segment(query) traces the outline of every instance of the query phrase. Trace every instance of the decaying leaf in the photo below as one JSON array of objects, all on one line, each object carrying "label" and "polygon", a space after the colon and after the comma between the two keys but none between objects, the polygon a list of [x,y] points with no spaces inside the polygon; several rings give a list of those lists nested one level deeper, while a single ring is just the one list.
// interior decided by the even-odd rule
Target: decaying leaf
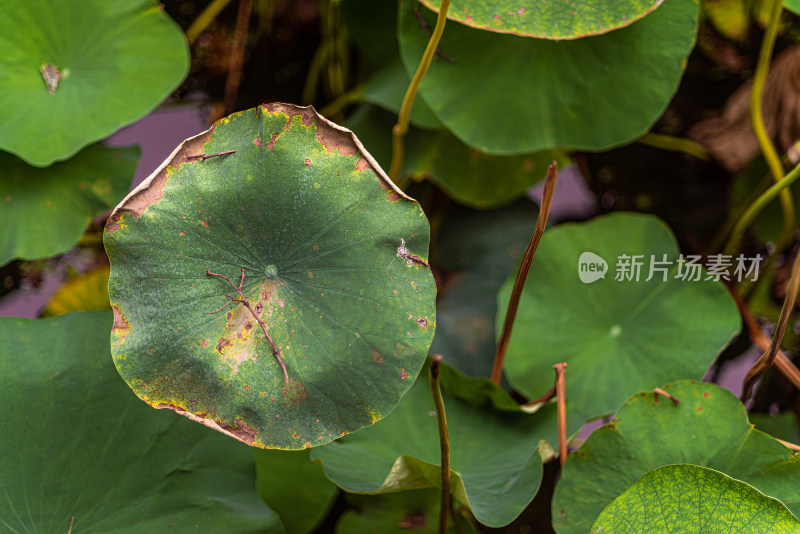
[{"label": "decaying leaf", "polygon": [[[747,82],[734,92],[728,100],[720,116],[703,120],[694,125],[689,133],[689,137],[708,148],[724,167],[732,172],[737,172],[744,168],[748,161],[759,152],[759,147],[750,122],[750,102],[752,82]],[[800,44],[785,49],[775,60],[767,77],[762,102],[765,126],[771,138],[777,142],[780,151],[787,152],[800,137]]]}]

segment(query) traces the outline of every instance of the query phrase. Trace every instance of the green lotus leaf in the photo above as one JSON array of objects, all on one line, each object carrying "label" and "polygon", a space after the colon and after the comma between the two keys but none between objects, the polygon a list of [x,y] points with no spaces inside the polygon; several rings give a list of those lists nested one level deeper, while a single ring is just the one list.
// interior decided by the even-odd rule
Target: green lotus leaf
[{"label": "green lotus leaf", "polygon": [[0,424],[0,530],[4,532],[113,533],[135,534],[216,532],[276,534],[282,532],[277,517],[256,497],[252,454],[247,447],[171,413],[152,410],[133,396],[112,365],[107,334],[112,324],[112,313],[108,311],[72,313],[44,320],[0,318],[0,404],[4,411]]},{"label": "green lotus leaf", "polygon": [[0,250],[0,266],[15,258],[40,259],[63,253],[76,245],[94,215],[107,211],[123,198],[128,191],[135,172],[139,153],[138,147],[111,148],[98,144],[86,148],[69,160],[45,169],[36,168],[7,153],[0,152]]},{"label": "green lotus leaf", "polygon": [[784,8],[791,12],[795,14],[800,14],[800,0],[785,0],[784,4]]},{"label": "green lotus leaf", "polygon": [[[454,498],[471,509],[477,520],[489,526],[503,526],[519,515],[535,496],[542,476],[542,459],[538,448],[541,440],[557,444],[555,404],[547,404],[534,414],[525,414],[502,392],[487,379],[469,378],[443,364],[441,379],[449,433],[451,464],[451,491]],[[439,443],[436,416],[427,378],[421,377],[393,413],[371,427],[311,451],[311,459],[322,462],[326,476],[348,492],[372,494],[440,486],[441,476]],[[573,429],[579,428],[581,420],[567,418]]]},{"label": "green lotus leaf", "polygon": [[[567,160],[562,152],[549,150],[516,156],[494,156],[480,152],[465,145],[446,130],[431,132],[412,128],[405,140],[405,154],[402,175],[409,174],[417,180],[427,179],[445,191],[449,197],[463,204],[482,209],[489,209],[505,205],[524,195],[527,190],[545,177],[547,167],[555,160],[564,165]],[[348,120],[347,125],[362,138],[369,139],[375,158],[383,164],[388,165],[391,159],[391,130],[396,120],[394,116],[369,106],[364,106],[356,111]]]},{"label": "green lotus leaf", "polygon": [[[502,155],[526,153],[554,147],[590,150],[600,150],[632,141],[646,132],[663,112],[677,88],[688,56],[695,42],[698,10],[697,0],[670,0],[651,14],[625,28],[602,35],[569,41],[555,41],[498,34],[455,24],[447,25],[438,48],[455,61],[434,60],[422,82],[419,95],[448,129],[465,143],[483,152]],[[414,11],[417,1],[402,0],[399,9],[398,37],[403,61],[409,75],[416,71],[428,40]],[[435,13],[420,10],[430,25],[434,25]]]},{"label": "green lotus leaf", "polygon": [[[560,225],[545,233],[535,257],[522,296],[505,363],[506,376],[511,384],[530,398],[538,398],[552,388],[552,365],[562,361],[567,362],[566,393],[572,407],[587,419],[610,413],[633,391],[647,390],[669,381],[684,378],[701,378],[717,356],[740,329],[739,312],[721,281],[707,279],[711,276],[696,262],[696,270],[679,263],[678,247],[670,230],[654,216],[617,212],[585,223]],[[514,281],[513,275],[505,283],[498,295],[500,306],[496,324],[501,326]]]},{"label": "green lotus leaf", "polygon": [[155,0],[96,0],[70,1],[28,0],[0,0],[0,51],[0,115],[4,117],[0,133],[0,148],[18,155],[32,165],[45,166],[73,155],[82,147],[107,136],[151,111],[180,84],[188,71],[189,59],[188,47],[183,33]]},{"label": "green lotus leaf", "polygon": [[[587,0],[580,3],[570,2],[549,2],[537,0],[453,0],[448,8],[447,18],[457,21],[467,26],[493,32],[548,39],[573,39],[606,33],[629,25],[645,16],[661,5],[664,0],[629,0],[610,2],[602,0]],[[422,4],[438,13],[442,0],[419,0]]]},{"label": "green lotus leaf", "polygon": [[[750,485],[763,493],[781,500],[794,515],[800,512],[800,489],[796,483],[800,474],[800,458],[793,456],[791,451],[770,436],[754,428],[748,421],[746,411],[736,397],[726,390],[713,384],[691,381],[679,381],[662,387],[680,402],[676,404],[666,397],[652,392],[636,394],[620,406],[613,421],[594,431],[579,449],[568,456],[553,498],[552,509],[553,525],[559,533],[586,533],[586,525],[592,524],[606,507],[646,472],[665,465],[686,463],[711,468]],[[656,528],[645,532],[662,531]]]},{"label": "green lotus leaf", "polygon": [[742,534],[762,534],[766,532],[778,534],[800,532],[800,521],[777,500],[765,495],[746,483],[731,478],[714,470],[694,465],[679,464],[665,466],[648,472],[610,504],[602,513],[592,528],[592,532],[598,532],[618,534],[648,532],[699,532],[711,534],[735,533]]},{"label": "green lotus leaf", "polygon": [[[347,498],[350,504],[356,510],[349,510],[342,515],[337,524],[336,534],[407,534],[411,531],[417,534],[437,534],[441,491],[432,488],[371,496],[348,494]],[[455,534],[476,534],[475,526],[462,514],[458,513],[459,508],[455,502],[455,514],[451,515],[448,522],[448,532]]]},{"label": "green lotus leaf", "polygon": [[[525,198],[511,206],[498,210],[477,212],[463,208],[455,209],[441,223],[435,251],[435,264],[447,272],[449,277],[443,286],[437,305],[437,328],[431,350],[444,356],[446,362],[468,375],[486,377],[490,375],[496,347],[495,320],[497,313],[497,292],[513,271],[515,264],[526,248],[538,216],[538,206]],[[551,384],[555,375],[550,371]]]},{"label": "green lotus leaf", "polygon": [[112,336],[112,351],[117,369],[136,393],[154,407],[171,409],[247,443],[262,448],[299,449],[320,445],[371,424],[386,415],[409,389],[424,361],[435,327],[435,284],[426,260],[429,234],[428,222],[418,204],[398,190],[350,132],[324,120],[311,109],[273,103],[223,118],[210,130],[184,142],[160,168],[115,209],[106,227],[105,242],[111,265],[109,291],[116,318]]},{"label": "green lotus leaf", "polygon": [[267,450],[254,448],[258,494],[262,500],[278,515],[287,534],[304,534],[313,532],[328,513],[338,493],[338,487],[325,477],[321,466],[309,460],[309,450],[297,451]]}]

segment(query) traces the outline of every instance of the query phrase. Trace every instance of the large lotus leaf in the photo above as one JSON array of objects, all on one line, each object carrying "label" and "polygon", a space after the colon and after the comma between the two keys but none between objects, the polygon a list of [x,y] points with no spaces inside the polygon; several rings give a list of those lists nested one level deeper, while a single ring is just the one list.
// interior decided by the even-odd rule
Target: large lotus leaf
[{"label": "large lotus leaf", "polygon": [[180,84],[188,69],[189,59],[188,48],[183,33],[155,0],[93,0],[71,1],[30,0],[0,0],[0,51],[0,116],[4,117],[0,131],[0,148],[18,155],[33,165],[46,166],[54,161],[67,158],[89,143],[104,138],[119,128],[140,118],[154,108]]},{"label": "large lotus leaf", "polygon": [[42,320],[0,318],[0,405],[4,411],[0,423],[0,529],[4,532],[36,532],[59,533],[79,533],[121,533],[130,534],[218,532],[235,533],[281,533],[278,519],[256,496],[252,454],[248,447],[170,413],[154,411],[139,401],[130,391],[111,364],[107,333],[112,324],[112,312],[80,312]]},{"label": "large lotus leaf", "polygon": [[[526,199],[504,209],[482,212],[477,212],[463,208],[454,210],[442,222],[436,241],[435,257],[436,265],[448,271],[450,277],[444,285],[437,304],[437,328],[431,350],[444,356],[444,360],[469,376],[490,376],[496,346],[495,321],[497,310],[497,291],[513,270],[515,264],[526,248],[538,216],[538,207]],[[551,383],[555,375],[550,372]]]},{"label": "large lotus leaf", "polygon": [[800,14],[800,0],[785,0],[784,4],[784,8],[795,14]]},{"label": "large lotus leaf", "polygon": [[[348,494],[348,501],[355,510],[349,510],[342,515],[337,524],[336,534],[407,534],[411,532],[418,534],[437,534],[439,511],[442,491],[434,489],[423,489],[371,496]],[[464,516],[455,510],[448,522],[448,532],[455,534],[476,534],[475,526]]]},{"label": "large lotus leaf", "polygon": [[[111,347],[118,370],[138,395],[155,408],[168,408],[250,444],[264,448],[299,449],[320,445],[379,420],[391,410],[410,387],[422,365],[433,335],[435,286],[427,261],[428,222],[418,204],[397,189],[349,131],[322,120],[313,109],[270,103],[220,120],[212,129],[183,143],[170,158],[114,211],[106,227],[105,242],[111,265],[109,291],[116,318]],[[235,286],[240,286],[247,303],[230,302],[226,294],[239,298]],[[192,156],[237,151],[203,160]],[[264,330],[279,352],[282,367]],[[230,278],[207,275],[206,269]]]},{"label": "large lotus leaf", "polygon": [[286,534],[305,534],[313,531],[328,513],[338,493],[338,487],[325,477],[321,466],[309,460],[309,450],[297,451],[265,450],[254,448],[257,468],[256,472],[258,493],[261,498],[279,517]]},{"label": "large lotus leaf", "polygon": [[[665,0],[627,0],[611,2],[603,0],[585,0],[579,3],[573,2],[548,2],[540,0],[453,0],[448,8],[447,17],[473,28],[522,36],[557,40],[562,39],[572,39],[601,34],[630,25],[657,8]],[[438,13],[441,0],[418,0],[424,5]]]},{"label": "large lotus leaf", "polygon": [[[554,159],[564,164],[567,160],[560,151],[546,151],[516,156],[493,156],[468,147],[446,130],[431,132],[412,128],[406,137],[404,162],[402,174],[410,174],[416,179],[429,179],[455,200],[463,204],[484,209],[502,206],[525,194],[528,189],[545,177],[547,168]],[[391,162],[391,129],[396,120],[394,116],[372,107],[363,107],[351,116],[347,123],[361,138],[369,139],[376,159],[387,166]]]},{"label": "large lotus leaf", "polygon": [[0,152],[0,266],[14,258],[39,259],[63,253],[76,244],[94,215],[110,209],[127,194],[134,175],[139,154],[138,147],[111,148],[98,144],[86,148],[69,160],[45,169],[36,168],[7,153]]},{"label": "large lotus leaf", "polygon": [[694,465],[680,464],[661,467],[647,473],[611,503],[602,513],[592,528],[593,533],[611,533],[616,534],[654,532],[721,534],[784,534],[800,532],[800,521],[777,500],[767,496],[747,484],[710,469]]},{"label": "large lotus leaf", "polygon": [[[587,418],[610,413],[632,392],[650,389],[668,381],[684,378],[701,378],[719,353],[739,330],[740,322],[736,306],[721,282],[709,279],[704,269],[685,279],[676,276],[688,272],[685,267],[679,274],[678,247],[669,229],[654,216],[617,212],[585,223],[560,225],[545,233],[533,262],[522,296],[507,354],[505,370],[509,382],[530,398],[538,398],[552,386],[552,364],[567,361],[566,391],[572,407]],[[498,296],[501,311],[505,311],[514,281],[513,275],[505,283]],[[579,269],[589,269],[592,263],[600,267],[606,262],[605,278],[600,278],[601,273],[584,270],[585,284],[579,276]],[[632,265],[641,263],[640,272],[625,268],[626,255]],[[503,314],[499,312],[496,324],[502,324]]]},{"label": "large lotus leaf", "polygon": [[[698,7],[697,0],[669,0],[659,9],[628,27],[602,35],[569,41],[554,41],[499,34],[452,23],[446,27],[438,48],[456,61],[434,61],[420,87],[420,95],[445,126],[462,141],[484,152],[499,154],[519,154],[554,147],[599,150],[631,141],[647,131],[667,106],[678,85],[696,34]],[[416,70],[428,40],[413,12],[417,1],[401,0],[398,33],[403,61],[409,74]],[[432,25],[436,14],[423,9],[426,20]]]},{"label": "large lotus leaf", "polygon": [[665,397],[651,392],[636,394],[620,406],[613,421],[594,431],[580,448],[569,455],[554,494],[552,508],[553,525],[559,533],[584,533],[609,503],[634,483],[645,472],[669,464],[687,463],[711,468],[749,484],[765,494],[781,500],[796,515],[800,510],[800,458],[770,436],[756,429],[748,422],[746,411],[736,397],[726,390],[713,384],[691,381],[680,381],[662,387],[680,401],[677,405]]},{"label": "large lotus leaf", "polygon": [[[557,443],[555,404],[544,405],[536,414],[525,414],[500,390],[487,379],[468,378],[443,364],[441,379],[449,433],[451,461],[451,491],[455,499],[470,507],[477,520],[489,526],[501,526],[509,523],[522,512],[538,491],[542,473],[542,460],[538,449],[540,440]],[[371,427],[310,452],[312,459],[321,461],[326,475],[347,492],[378,494],[401,490],[441,486],[440,452],[436,417],[428,381],[422,375],[394,412]],[[576,429],[581,421],[567,419]]]}]

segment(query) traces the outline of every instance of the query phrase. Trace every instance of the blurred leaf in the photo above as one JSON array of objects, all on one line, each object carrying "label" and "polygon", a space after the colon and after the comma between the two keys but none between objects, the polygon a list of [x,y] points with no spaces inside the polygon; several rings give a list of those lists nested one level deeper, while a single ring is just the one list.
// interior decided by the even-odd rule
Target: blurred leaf
[{"label": "blurred leaf", "polygon": [[679,381],[662,387],[679,400],[678,406],[664,396],[649,392],[636,394],[618,408],[614,421],[594,431],[579,449],[569,455],[553,498],[553,525],[559,533],[586,533],[586,525],[593,523],[604,508],[646,472],[665,465],[687,463],[708,467],[751,485],[760,491],[784,502],[793,513],[800,511],[800,487],[796,484],[800,473],[800,458],[793,456],[791,451],[768,435],[755,429],[748,423],[746,411],[736,397],[726,390],[713,384],[691,381]]},{"label": "blurred leaf", "polygon": [[215,532],[238,533],[280,533],[278,518],[256,497],[252,456],[247,447],[165,411],[152,410],[133,396],[112,365],[107,336],[113,320],[110,312],[80,312],[42,320],[0,318],[0,404],[4,411],[0,424],[0,527],[5,532],[41,532],[66,533],[74,517],[73,533],[176,533]]},{"label": "blurred leaf", "polygon": [[[419,534],[437,534],[441,491],[428,489],[386,494],[374,496],[348,495],[348,500],[357,509],[347,511],[341,516],[336,529],[337,534],[405,534],[412,532]],[[456,534],[475,534],[476,530],[471,522],[463,515],[456,512],[455,519],[459,524],[454,526],[452,514],[448,522],[448,532]]]},{"label": "blurred leaf", "polygon": [[[573,2],[550,2],[535,0],[453,0],[447,13],[448,19],[453,19],[469,27],[501,33],[556,40],[577,38],[606,33],[613,30],[627,26],[648,14],[661,5],[664,0],[618,0],[614,2],[603,0],[585,0],[579,3]],[[420,0],[421,3],[438,13],[442,0]]]},{"label": "blurred leaf", "polygon": [[[434,61],[422,83],[419,95],[453,134],[467,144],[484,152],[500,155],[527,153],[554,147],[599,150],[630,142],[646,132],[663,112],[676,90],[695,39],[698,9],[697,0],[670,0],[650,15],[625,28],[603,35],[559,42],[486,32],[457,24],[449,24],[438,47],[454,61]],[[400,6],[398,34],[403,61],[409,75],[416,70],[428,39],[413,11],[418,2],[403,0]],[[431,26],[435,15],[422,9]]]},{"label": "blurred leaf", "polygon": [[256,460],[256,472],[258,493],[261,498],[278,516],[286,534],[302,534],[313,532],[329,511],[338,492],[337,486],[325,477],[321,466],[309,460],[309,451],[293,451],[265,450],[253,448]]},{"label": "blurred leaf", "polygon": [[738,41],[743,41],[747,36],[749,30],[750,18],[750,0],[703,0],[701,4],[703,11],[717,31],[726,38]]},{"label": "blurred leaf", "polygon": [[793,412],[783,412],[773,416],[769,414],[751,412],[748,415],[749,419],[757,429],[779,439],[793,443],[800,443],[800,430],[798,426],[797,418]]},{"label": "blurred leaf", "polygon": [[128,193],[139,156],[139,147],[113,148],[97,144],[86,148],[69,160],[44,169],[32,167],[8,153],[0,152],[0,256],[0,266],[14,258],[37,259],[56,255],[67,251],[77,243],[93,216],[110,209]]},{"label": "blurred leaf", "polygon": [[538,206],[524,198],[511,206],[498,210],[478,212],[462,208],[455,209],[443,221],[438,234],[434,258],[437,265],[450,272],[437,302],[437,328],[430,353],[443,354],[444,361],[470,376],[490,376],[496,346],[495,319],[497,312],[497,293],[503,283],[513,272],[514,266],[526,248],[538,216]]},{"label": "blurred leaf", "polygon": [[[562,151],[546,151],[516,156],[494,156],[480,152],[465,145],[445,130],[433,132],[411,129],[405,140],[405,154],[402,175],[410,174],[417,179],[428,179],[447,193],[453,200],[472,207],[487,209],[505,205],[524,195],[527,190],[545,177],[547,168],[554,159],[564,166],[568,160]],[[391,159],[391,130],[397,118],[370,106],[364,106],[351,116],[346,124],[367,142],[367,147],[381,164],[389,166]]]},{"label": "blurred leaf", "polygon": [[[313,109],[283,104],[268,104],[223,118],[212,129],[184,142],[157,174],[140,186],[110,217],[104,237],[111,264],[109,291],[116,317],[111,349],[119,372],[141,399],[156,407],[170,409],[260,448],[301,449],[320,445],[378,421],[395,407],[423,365],[435,328],[435,283],[426,260],[429,235],[428,222],[418,203],[398,191],[350,132],[321,119]],[[215,314],[236,292],[231,285],[240,283],[244,271],[242,292],[254,311],[237,302]],[[259,315],[287,367],[284,372],[254,315]],[[236,153],[202,160],[195,155],[232,151]],[[231,282],[206,274],[207,270],[230,277]]]},{"label": "blurred leaf", "polygon": [[[670,230],[657,218],[647,215],[619,212],[579,224],[562,224],[546,232],[537,251],[522,296],[505,363],[506,376],[513,386],[530,398],[538,398],[552,387],[552,365],[562,361],[567,362],[566,393],[572,407],[587,419],[610,413],[633,391],[650,389],[668,381],[687,377],[701,379],[711,364],[741,327],[736,306],[722,283],[707,279],[707,271],[698,271],[701,280],[678,279],[678,247]],[[604,274],[584,272],[598,278],[583,282],[579,276],[589,262],[580,257],[587,252],[595,255],[595,261],[608,263]],[[498,294],[499,306],[496,325],[501,325],[514,282],[512,274]],[[640,273],[621,267],[626,254],[631,268],[634,256],[639,256]],[[622,279],[622,274],[630,274],[632,279]]]},{"label": "blurred leaf", "polygon": [[[556,405],[547,404],[534,414],[527,414],[501,400],[505,395],[487,379],[468,378],[443,365],[441,379],[448,425],[451,456],[451,491],[454,498],[471,509],[477,520],[489,526],[501,526],[509,523],[522,512],[538,491],[542,473],[542,460],[538,448],[541,439],[556,444]],[[326,476],[347,491],[356,493],[379,494],[401,490],[441,486],[440,452],[436,416],[427,378],[427,365],[412,389],[390,415],[373,426],[311,451],[311,459],[321,460]],[[576,431],[581,421],[568,418]]]},{"label": "blurred leaf", "polygon": [[73,155],[82,147],[107,136],[151,111],[180,84],[187,72],[189,64],[188,46],[181,30],[166,14],[155,0],[84,0],[79,2],[40,0],[0,0],[0,50],[0,114],[4,119],[0,132],[0,148],[18,155],[32,165],[45,166]]},{"label": "blurred leaf", "polygon": [[109,266],[103,266],[71,279],[61,286],[49,300],[43,313],[44,316],[56,316],[71,312],[111,309],[108,293]]}]

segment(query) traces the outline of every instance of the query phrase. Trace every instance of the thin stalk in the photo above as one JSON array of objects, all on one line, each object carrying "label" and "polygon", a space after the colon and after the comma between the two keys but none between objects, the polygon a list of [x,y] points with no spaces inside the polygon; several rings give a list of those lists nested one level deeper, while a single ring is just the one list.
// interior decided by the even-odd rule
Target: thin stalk
[{"label": "thin stalk", "polygon": [[[762,43],[752,85],[750,104],[750,114],[753,131],[773,177],[776,182],[780,181],[785,172],[776,148],[772,142],[764,124],[762,104],[764,88],[777,35],[783,7],[783,0],[773,0],[770,12],[769,22]],[[780,201],[783,214],[783,225],[779,243],[785,243],[790,239],[794,226],[795,217],[793,201],[790,192],[787,190],[780,193]]]},{"label": "thin stalk", "polygon": [[523,256],[512,291],[505,317],[503,326],[496,349],[491,375],[491,379],[495,384],[499,384],[501,378],[505,355],[513,327],[513,323],[516,315],[523,288],[535,253],[545,229],[558,177],[558,169],[557,164],[554,160],[548,168],[544,188],[543,197],[536,224],[527,248]]},{"label": "thin stalk", "polygon": [[234,39],[226,82],[224,98],[224,106],[227,113],[232,112],[236,103],[237,95],[241,80],[242,68],[244,61],[244,54],[253,0],[240,0]]},{"label": "thin stalk", "polygon": [[708,149],[697,143],[689,139],[660,134],[649,132],[638,139],[637,142],[653,147],[671,151],[679,151],[704,161],[710,161],[711,158]]},{"label": "thin stalk", "polygon": [[320,110],[320,114],[325,117],[330,117],[339,113],[349,105],[358,102],[362,99],[365,83],[361,83],[346,92],[325,106]]},{"label": "thin stalk", "polygon": [[450,492],[450,449],[445,409],[440,386],[440,366],[442,359],[442,355],[434,355],[429,370],[429,383],[434,403],[438,426],[441,454],[441,501],[439,519],[439,534],[446,534],[451,501]]},{"label": "thin stalk", "polygon": [[420,85],[431,64],[445,27],[450,0],[442,0],[440,6],[436,24],[417,70],[405,94],[399,114],[397,124],[393,127],[392,154],[392,159],[388,176],[395,181],[402,169],[404,153],[403,140],[409,128],[411,110]]},{"label": "thin stalk", "polygon": [[562,362],[554,365],[556,376],[557,417],[558,427],[559,453],[559,458],[562,469],[567,457],[566,403],[565,372],[568,363]]},{"label": "thin stalk", "polygon": [[198,16],[192,23],[186,32],[186,37],[190,44],[194,42],[223,9],[229,4],[231,0],[213,0]]},{"label": "thin stalk", "polygon": [[733,255],[738,248],[742,236],[744,232],[767,205],[776,197],[784,191],[788,192],[788,187],[796,180],[800,177],[800,165],[798,165],[758,197],[748,208],[737,222],[733,229],[726,245],[723,251],[723,255]]},{"label": "thin stalk", "polygon": [[[752,342],[763,351],[768,351],[772,341],[764,334],[744,301],[737,292],[733,291],[729,288],[730,293],[736,303],[742,317],[749,336]],[[782,351],[778,350],[774,364],[780,373],[800,391],[800,371]]]},{"label": "thin stalk", "polygon": [[748,372],[743,383],[742,403],[747,401],[751,395],[753,387],[758,380],[765,374],[767,370],[774,362],[784,336],[790,315],[796,306],[798,290],[800,286],[800,253],[795,258],[785,297],[776,328],[770,346]]}]

